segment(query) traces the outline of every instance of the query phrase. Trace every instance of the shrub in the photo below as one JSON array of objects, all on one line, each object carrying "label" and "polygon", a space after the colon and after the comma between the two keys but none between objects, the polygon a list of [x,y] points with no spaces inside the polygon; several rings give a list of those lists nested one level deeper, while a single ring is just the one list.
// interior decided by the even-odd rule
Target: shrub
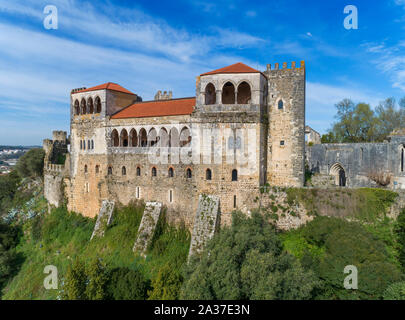
[{"label": "shrub", "polygon": [[395,230],[398,237],[399,250],[399,256],[398,258],[400,263],[402,267],[402,270],[405,271],[405,208],[399,215],[397,221],[397,226],[396,230]]},{"label": "shrub", "polygon": [[86,269],[87,283],[85,292],[87,300],[102,300],[106,299],[107,295],[107,289],[108,275],[106,267],[101,261],[102,260],[98,259],[93,260]]},{"label": "shrub", "polygon": [[117,268],[110,271],[110,276],[107,287],[108,297],[114,300],[145,300],[147,297],[147,290],[149,287],[149,282],[140,271],[132,270],[128,268]]},{"label": "shrub", "polygon": [[185,282],[182,288],[181,298],[187,299],[310,299],[313,288],[319,283],[311,270],[304,270],[299,261],[294,257],[282,250],[282,246],[275,229],[260,213],[254,212],[251,218],[246,218],[242,213],[233,213],[232,226],[222,229],[209,243],[201,258],[193,257],[185,271]]},{"label": "shrub", "polygon": [[85,271],[85,267],[83,263],[79,259],[75,259],[73,263],[69,267],[64,281],[63,290],[63,299],[68,300],[83,300],[87,299],[86,292],[86,283],[87,279]]},{"label": "shrub", "polygon": [[[336,218],[322,217],[318,217],[303,227],[299,231],[309,245],[315,246],[324,250],[324,254],[315,258],[306,256],[306,265],[316,271],[320,279],[323,279],[323,287],[318,293],[318,298],[327,299],[381,299],[385,288],[392,284],[401,280],[402,276],[396,265],[390,261],[390,257],[385,248],[385,244],[370,233],[365,230],[360,224]],[[344,268],[349,265],[353,265],[357,267],[359,275],[359,290],[346,290],[343,285],[343,281],[346,276],[343,272]]]},{"label": "shrub", "polygon": [[156,278],[152,281],[152,285],[153,289],[149,293],[149,300],[174,300],[178,299],[183,280],[180,269],[168,263],[161,268],[158,273]]},{"label": "shrub", "polygon": [[384,295],[384,300],[405,300],[405,282],[399,282],[391,285],[385,290]]}]

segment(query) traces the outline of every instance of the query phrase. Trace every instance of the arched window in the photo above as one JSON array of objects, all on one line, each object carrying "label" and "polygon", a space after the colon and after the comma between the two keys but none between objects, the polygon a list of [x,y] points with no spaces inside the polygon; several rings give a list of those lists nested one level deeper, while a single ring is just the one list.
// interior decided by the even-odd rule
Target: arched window
[{"label": "arched window", "polygon": [[79,101],[76,99],[74,103],[74,109],[75,115],[79,115],[80,114],[80,110]]},{"label": "arched window", "polygon": [[209,169],[207,169],[206,172],[206,180],[212,180],[212,171]]},{"label": "arched window", "polygon": [[86,150],[86,142],[87,141],[83,140],[83,150]]},{"label": "arched window", "polygon": [[159,147],[169,147],[169,135],[166,129],[167,128],[161,128],[159,132]]},{"label": "arched window", "polygon": [[246,82],[241,82],[243,83],[239,84],[237,92],[237,103],[240,104],[250,104],[251,100],[251,90],[250,85]]},{"label": "arched window", "polygon": [[136,174],[137,176],[141,176],[141,168],[138,166],[136,169]]},{"label": "arched window", "polygon": [[128,133],[126,129],[124,129],[121,131],[120,138],[120,146],[123,147],[128,147]]},{"label": "arched window", "polygon": [[283,100],[280,99],[278,102],[278,109],[281,110],[285,107],[284,106]]},{"label": "arched window", "polygon": [[402,146],[401,151],[401,172],[404,172],[405,170],[405,146]]},{"label": "arched window", "polygon": [[126,176],[126,168],[124,165],[122,168],[122,176]]},{"label": "arched window", "polygon": [[238,181],[238,173],[236,169],[235,168],[232,172],[232,181]]},{"label": "arched window", "polygon": [[97,96],[95,100],[95,109],[96,113],[101,113],[101,99]]},{"label": "arched window", "polygon": [[148,145],[152,147],[157,145],[158,140],[158,136],[155,128],[151,128],[149,131],[148,138]]},{"label": "arched window", "polygon": [[84,141],[80,140],[80,150],[84,149],[83,148],[83,142]]},{"label": "arched window", "polygon": [[193,178],[192,177],[192,172],[190,168],[189,167],[186,171],[186,177],[189,179]]},{"label": "arched window", "polygon": [[137,147],[138,145],[138,138],[137,133],[135,129],[131,129],[129,138],[130,140],[130,146],[133,147]]},{"label": "arched window", "polygon": [[88,168],[86,164],[84,167],[84,172],[87,173],[88,173]]},{"label": "arched window", "polygon": [[91,142],[89,139],[87,142],[87,149],[90,150],[91,150]]},{"label": "arched window", "polygon": [[181,130],[180,135],[180,147],[189,146],[191,146],[190,145],[192,138],[190,132],[190,130],[186,127],[185,127]]},{"label": "arched window", "polygon": [[93,100],[90,96],[87,102],[89,113],[92,114],[94,113],[94,109]]},{"label": "arched window", "polygon": [[179,147],[179,135],[178,130],[174,127],[170,130],[169,139],[169,146],[175,148]]},{"label": "arched window", "polygon": [[216,93],[215,86],[211,83],[210,83],[206,86],[205,91],[205,104],[208,105],[216,104]]},{"label": "arched window", "polygon": [[94,140],[91,140],[91,149],[94,149]]},{"label": "arched window", "polygon": [[156,177],[157,175],[157,171],[156,167],[153,167],[152,170],[152,177]]},{"label": "arched window", "polygon": [[140,137],[139,136],[140,142],[140,146],[143,147],[147,147],[147,142],[148,142],[146,130],[143,127],[140,131],[139,135]]},{"label": "arched window", "polygon": [[83,98],[81,101],[81,114],[85,114],[87,113],[86,106],[86,100]]},{"label": "arched window", "polygon": [[118,132],[115,128],[112,132],[111,136],[112,144],[113,147],[118,147],[119,145],[119,137]]},{"label": "arched window", "polygon": [[108,168],[108,175],[112,175],[112,168],[110,165]]},{"label": "arched window", "polygon": [[235,104],[235,89],[234,85],[230,82],[228,82],[223,86],[222,93],[222,104]]},{"label": "arched window", "polygon": [[100,167],[101,166],[97,165],[95,167],[95,173],[98,174],[99,172]]},{"label": "arched window", "polygon": [[171,178],[174,176],[174,169],[173,168],[169,168],[168,173],[168,177]]}]

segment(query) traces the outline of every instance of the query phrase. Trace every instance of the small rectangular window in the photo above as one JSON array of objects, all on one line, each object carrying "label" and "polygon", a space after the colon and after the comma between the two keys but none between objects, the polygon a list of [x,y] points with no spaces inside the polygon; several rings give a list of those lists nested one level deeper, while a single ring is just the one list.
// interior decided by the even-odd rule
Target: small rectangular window
[{"label": "small rectangular window", "polygon": [[237,202],[236,195],[234,195],[234,202],[233,207],[236,208],[237,206]]},{"label": "small rectangular window", "polygon": [[285,141],[283,140],[280,141],[280,146],[284,146],[285,145]]},{"label": "small rectangular window", "polygon": [[169,202],[172,203],[173,201],[173,191],[171,190],[169,190]]}]

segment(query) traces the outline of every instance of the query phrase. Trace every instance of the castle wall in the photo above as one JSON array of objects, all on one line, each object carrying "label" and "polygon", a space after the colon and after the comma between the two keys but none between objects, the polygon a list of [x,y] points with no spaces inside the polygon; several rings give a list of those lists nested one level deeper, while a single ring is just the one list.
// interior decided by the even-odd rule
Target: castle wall
[{"label": "castle wall", "polygon": [[[312,172],[330,176],[334,174],[334,168],[338,167],[343,169],[346,177],[346,186],[353,187],[374,187],[378,184],[369,177],[379,175],[391,176],[390,180],[389,187],[396,189],[405,189],[405,172],[401,172],[401,148],[405,143],[405,137],[392,139],[391,142],[379,143],[322,144],[313,146],[308,148],[307,153],[309,167]],[[335,185],[337,184],[335,179]]]}]

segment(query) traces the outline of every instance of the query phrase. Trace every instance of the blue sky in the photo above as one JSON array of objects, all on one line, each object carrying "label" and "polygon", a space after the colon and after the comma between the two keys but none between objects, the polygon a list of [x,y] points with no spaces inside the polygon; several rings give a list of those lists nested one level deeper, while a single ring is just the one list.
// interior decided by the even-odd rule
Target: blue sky
[{"label": "blue sky", "polygon": [[[344,98],[350,98],[357,102],[367,102],[374,106],[387,97],[402,98],[405,94],[405,0],[363,1],[268,0],[264,1],[146,1],[12,0],[0,0],[0,144],[38,145],[56,129],[69,130],[69,94],[71,89],[84,86],[88,87],[107,82],[115,82],[142,96],[144,100],[152,99],[157,90],[173,90],[174,97],[195,96],[195,77],[204,72],[241,61],[255,68],[264,70],[267,63],[286,62],[305,60],[307,69],[307,124],[323,133],[331,126],[335,112],[334,104]],[[358,6],[359,30],[347,30],[343,27],[344,7],[349,4]],[[58,30],[48,30],[43,27],[45,5],[54,5],[58,8],[59,26]]]}]

